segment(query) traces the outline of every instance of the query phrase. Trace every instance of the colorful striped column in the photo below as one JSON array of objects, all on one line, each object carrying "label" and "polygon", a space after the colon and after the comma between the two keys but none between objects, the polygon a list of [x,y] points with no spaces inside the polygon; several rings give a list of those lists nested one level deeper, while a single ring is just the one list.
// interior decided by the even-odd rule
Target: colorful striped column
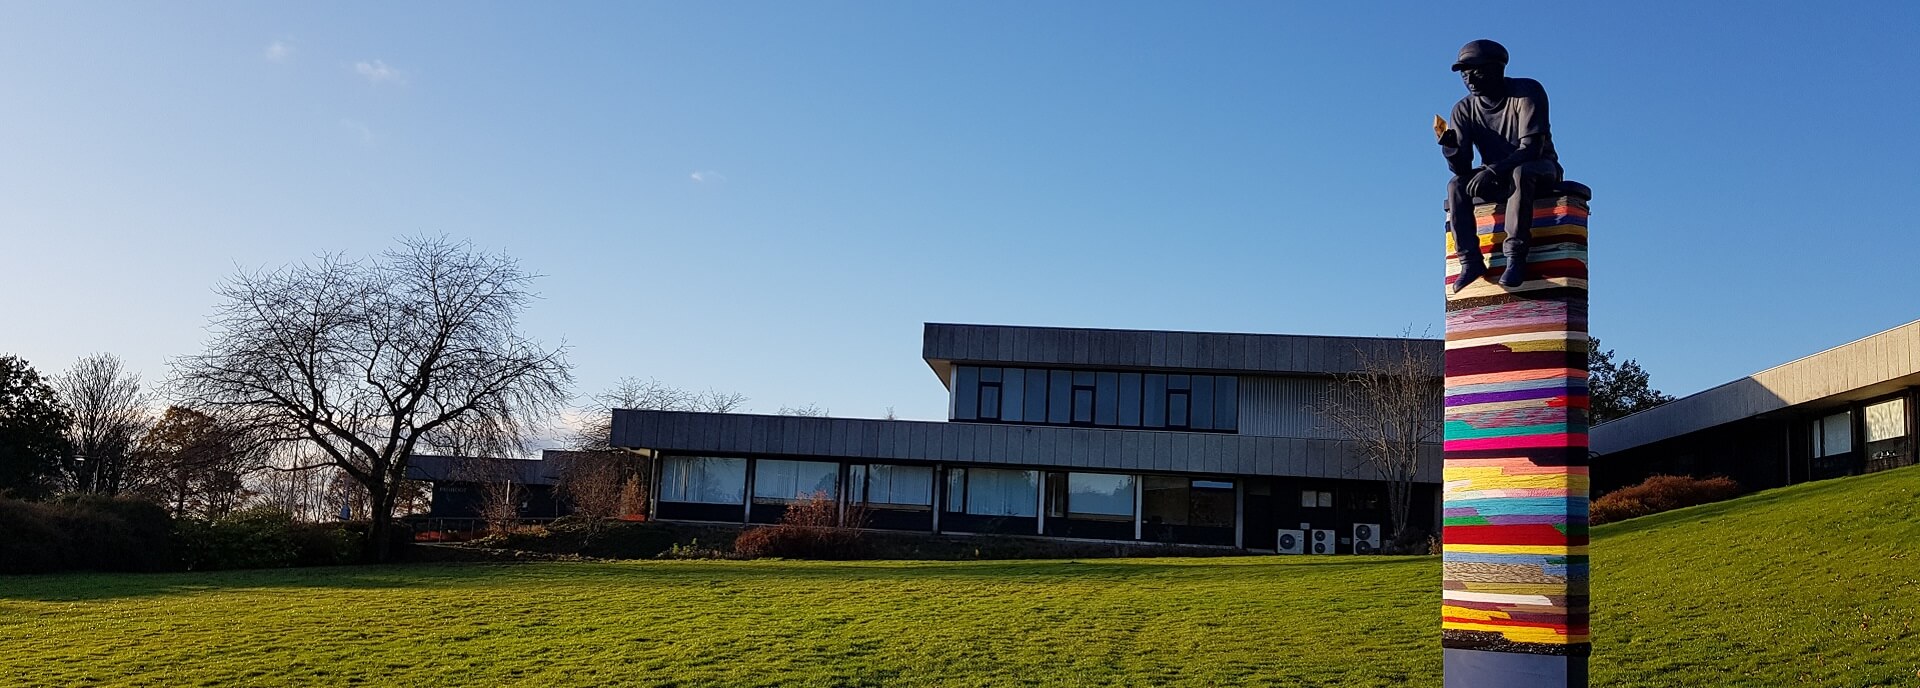
[{"label": "colorful striped column", "polygon": [[1587,202],[1582,197],[1562,195],[1539,199],[1534,210],[1528,281],[1512,289],[1494,283],[1502,271],[1503,215],[1494,204],[1481,204],[1475,211],[1482,253],[1489,261],[1488,277],[1456,294],[1450,289],[1460,269],[1449,232],[1446,304],[1442,643],[1448,688],[1585,686],[1588,649],[1588,579]]}]

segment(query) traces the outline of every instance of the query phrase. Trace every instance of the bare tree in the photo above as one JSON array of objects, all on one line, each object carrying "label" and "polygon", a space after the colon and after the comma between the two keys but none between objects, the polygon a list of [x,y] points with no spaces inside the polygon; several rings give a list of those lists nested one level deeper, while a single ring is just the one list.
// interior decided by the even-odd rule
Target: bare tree
[{"label": "bare tree", "polygon": [[1432,446],[1441,439],[1443,388],[1437,351],[1408,335],[1381,350],[1357,348],[1357,372],[1339,376],[1332,393],[1316,401],[1312,409],[1324,424],[1349,441],[1351,449],[1386,484],[1388,515],[1397,546],[1407,544],[1399,540],[1413,536],[1407,527],[1414,480],[1422,463],[1433,459]]},{"label": "bare tree", "polygon": [[255,495],[258,504],[271,507],[302,521],[317,521],[327,517],[325,502],[326,468],[299,469],[298,467],[313,464],[312,460],[276,451],[270,467],[251,471],[244,476],[247,491]]},{"label": "bare tree", "polygon": [[429,435],[456,431],[483,444],[510,446],[559,406],[572,379],[562,348],[546,349],[519,333],[519,317],[534,297],[528,288],[534,277],[508,256],[480,252],[469,244],[441,238],[415,238],[373,260],[355,260],[332,256],[275,270],[239,274],[217,289],[223,300],[212,319],[206,353],[175,360],[172,385],[186,405],[244,419],[279,442],[307,442],[366,493],[370,523],[367,552],[373,560],[386,560],[395,504],[405,489],[407,460]]},{"label": "bare tree", "polygon": [[70,420],[66,432],[75,452],[63,470],[67,489],[86,493],[116,494],[126,488],[135,441],[152,422],[139,376],[127,370],[117,356],[107,353],[97,353],[79,359],[71,368],[52,379],[52,386],[69,410]]},{"label": "bare tree", "polygon": [[723,413],[735,411],[744,406],[749,398],[736,392],[694,391],[673,386],[652,378],[644,379],[627,377],[621,379],[610,389],[593,397],[590,404],[580,411],[585,420],[576,432],[572,445],[578,451],[608,451],[611,435],[612,411],[616,409],[684,411]]},{"label": "bare tree", "polygon": [[777,415],[790,416],[815,417],[825,417],[829,415],[829,411],[815,403],[809,403],[800,407],[793,407],[783,406],[778,410]]},{"label": "bare tree", "polygon": [[568,456],[568,463],[561,474],[558,488],[567,500],[574,514],[588,518],[589,532],[596,532],[604,519],[621,518],[643,514],[648,493],[645,477],[649,463],[639,455],[622,452],[579,452]]}]

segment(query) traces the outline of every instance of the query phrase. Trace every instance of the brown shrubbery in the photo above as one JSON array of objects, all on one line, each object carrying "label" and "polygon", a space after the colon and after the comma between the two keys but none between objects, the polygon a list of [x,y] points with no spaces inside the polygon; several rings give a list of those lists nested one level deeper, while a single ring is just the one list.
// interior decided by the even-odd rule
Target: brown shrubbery
[{"label": "brown shrubbery", "polygon": [[1590,524],[1597,525],[1702,504],[1730,499],[1740,493],[1740,486],[1730,478],[1719,476],[1703,479],[1686,476],[1656,475],[1638,484],[1610,492],[1597,499],[1590,506]]},{"label": "brown shrubbery", "polygon": [[816,493],[809,499],[791,504],[779,524],[752,528],[741,533],[734,542],[734,554],[749,558],[778,557],[784,558],[841,560],[862,558],[864,554],[860,529],[865,523],[865,513],[858,507],[848,507],[845,522],[841,522],[838,503],[822,493]]}]

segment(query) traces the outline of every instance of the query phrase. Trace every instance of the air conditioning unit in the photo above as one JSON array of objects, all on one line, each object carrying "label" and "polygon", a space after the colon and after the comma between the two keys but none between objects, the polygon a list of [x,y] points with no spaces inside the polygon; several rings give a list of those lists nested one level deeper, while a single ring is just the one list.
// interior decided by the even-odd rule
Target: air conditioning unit
[{"label": "air conditioning unit", "polygon": [[1380,549],[1380,529],[1379,524],[1359,523],[1353,525],[1353,544],[1352,551],[1356,554],[1378,554]]},{"label": "air conditioning unit", "polygon": [[1281,529],[1277,531],[1276,548],[1278,554],[1303,554],[1306,550],[1306,532],[1298,529]]},{"label": "air conditioning unit", "polygon": [[1311,554],[1335,554],[1337,550],[1336,537],[1335,531],[1331,530],[1316,529],[1311,531],[1308,548]]}]

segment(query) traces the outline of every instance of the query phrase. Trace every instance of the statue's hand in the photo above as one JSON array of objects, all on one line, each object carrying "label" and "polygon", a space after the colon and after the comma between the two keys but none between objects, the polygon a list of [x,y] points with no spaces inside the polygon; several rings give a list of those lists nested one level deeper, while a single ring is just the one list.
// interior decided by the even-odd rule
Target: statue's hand
[{"label": "statue's hand", "polygon": [[1466,192],[1469,197],[1485,198],[1481,192],[1490,191],[1497,186],[1499,176],[1490,167],[1481,167],[1467,183]]}]

